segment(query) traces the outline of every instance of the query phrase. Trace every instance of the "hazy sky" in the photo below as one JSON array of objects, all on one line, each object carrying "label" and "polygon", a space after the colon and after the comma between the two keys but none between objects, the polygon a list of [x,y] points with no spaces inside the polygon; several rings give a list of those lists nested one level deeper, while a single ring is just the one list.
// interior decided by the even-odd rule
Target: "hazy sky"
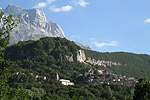
[{"label": "hazy sky", "polygon": [[45,13],[48,20],[56,23],[60,25],[68,39],[76,41],[86,45],[90,45],[94,50],[102,52],[114,52],[118,51],[131,52],[141,54],[150,54],[150,0],[0,0],[0,6],[4,9],[9,5],[7,4],[12,4],[19,7],[24,9],[28,9],[37,8],[41,10]]}]

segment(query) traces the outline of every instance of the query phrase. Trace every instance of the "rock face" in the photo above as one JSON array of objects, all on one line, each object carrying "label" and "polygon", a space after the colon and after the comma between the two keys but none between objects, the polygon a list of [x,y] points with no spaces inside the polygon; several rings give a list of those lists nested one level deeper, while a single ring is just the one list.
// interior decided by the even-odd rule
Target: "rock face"
[{"label": "rock face", "polygon": [[122,64],[115,62],[109,61],[97,60],[89,58],[88,59],[86,62],[96,65],[102,66],[105,67],[111,67],[113,65],[120,66]]},{"label": "rock face", "polygon": [[77,61],[82,62],[83,62],[87,59],[86,58],[85,54],[83,50],[79,50],[77,53]]},{"label": "rock face", "polygon": [[83,62],[87,59],[86,58],[85,54],[83,50],[78,50],[77,53],[69,56],[70,55],[62,55],[60,52],[59,56],[59,60],[61,60],[61,61],[65,59],[65,60],[72,61],[76,61]]},{"label": "rock face", "polygon": [[59,56],[59,60],[63,61],[62,60],[74,61],[75,58],[74,55],[68,56],[70,55],[64,55],[60,53]]},{"label": "rock face", "polygon": [[15,28],[11,34],[10,43],[10,44],[14,44],[21,40],[21,41],[32,40],[37,40],[41,38],[42,37],[60,37],[64,38],[65,36],[64,32],[63,31],[58,24],[51,22],[47,21],[47,20],[44,13],[40,10],[36,9],[33,9],[25,10],[10,4],[7,8],[3,10],[1,7],[0,12],[2,11],[6,14],[5,15],[11,14],[15,17],[19,15],[20,16],[22,20],[20,24],[19,24],[17,28]]}]

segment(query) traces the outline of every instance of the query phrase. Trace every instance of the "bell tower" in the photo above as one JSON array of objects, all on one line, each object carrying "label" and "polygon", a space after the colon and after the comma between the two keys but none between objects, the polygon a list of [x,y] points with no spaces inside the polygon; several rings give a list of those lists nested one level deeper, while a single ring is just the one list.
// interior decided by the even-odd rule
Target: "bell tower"
[{"label": "bell tower", "polygon": [[59,81],[59,75],[56,71],[56,80]]}]

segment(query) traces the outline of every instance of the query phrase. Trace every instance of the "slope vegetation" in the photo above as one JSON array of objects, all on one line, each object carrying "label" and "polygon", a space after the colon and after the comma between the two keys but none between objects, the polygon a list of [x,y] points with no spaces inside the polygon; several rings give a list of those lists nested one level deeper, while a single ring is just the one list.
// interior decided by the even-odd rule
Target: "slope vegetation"
[{"label": "slope vegetation", "polygon": [[117,74],[125,75],[127,76],[131,76],[137,78],[143,77],[146,76],[150,77],[150,73],[149,75],[150,69],[150,56],[145,54],[136,54],[124,52],[120,52],[104,53],[97,52],[95,51],[85,50],[86,57],[88,58],[92,58],[92,59],[108,61],[116,62],[121,63],[121,66],[113,66],[109,68],[104,68],[111,71]]}]

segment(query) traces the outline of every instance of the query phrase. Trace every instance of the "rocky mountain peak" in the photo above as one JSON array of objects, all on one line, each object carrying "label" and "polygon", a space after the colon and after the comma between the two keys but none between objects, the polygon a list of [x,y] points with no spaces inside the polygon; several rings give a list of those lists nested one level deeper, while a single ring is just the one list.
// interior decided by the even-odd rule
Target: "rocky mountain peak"
[{"label": "rocky mountain peak", "polygon": [[9,6],[4,10],[5,13],[15,15],[21,15],[19,14],[23,13],[23,9],[20,8],[11,4],[7,5]]},{"label": "rocky mountain peak", "polygon": [[38,9],[31,9],[25,10],[11,4],[9,4],[7,8],[4,11],[4,12],[6,15],[11,14],[14,16],[18,16],[19,15],[22,20],[20,24],[19,24],[17,28],[15,28],[11,34],[10,43],[10,45],[18,43],[18,41],[36,40],[40,39],[42,37],[60,37],[64,38],[65,36],[64,32],[63,31],[58,24],[48,21],[45,16],[44,12]]}]

